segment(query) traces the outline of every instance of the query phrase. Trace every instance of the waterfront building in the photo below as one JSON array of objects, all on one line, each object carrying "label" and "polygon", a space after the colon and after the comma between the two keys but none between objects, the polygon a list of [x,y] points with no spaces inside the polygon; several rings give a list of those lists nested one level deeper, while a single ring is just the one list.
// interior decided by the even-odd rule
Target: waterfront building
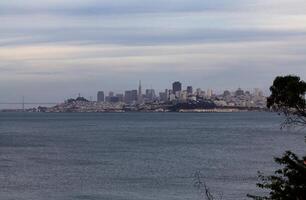
[{"label": "waterfront building", "polygon": [[214,102],[217,106],[221,106],[224,107],[228,105],[226,101],[222,100],[215,100]]},{"label": "waterfront building", "polygon": [[97,101],[100,102],[104,102],[104,92],[103,91],[99,91],[97,94]]},{"label": "waterfront building", "polygon": [[197,99],[197,97],[193,95],[192,96],[188,96],[187,99],[187,100],[192,101],[196,101]]}]

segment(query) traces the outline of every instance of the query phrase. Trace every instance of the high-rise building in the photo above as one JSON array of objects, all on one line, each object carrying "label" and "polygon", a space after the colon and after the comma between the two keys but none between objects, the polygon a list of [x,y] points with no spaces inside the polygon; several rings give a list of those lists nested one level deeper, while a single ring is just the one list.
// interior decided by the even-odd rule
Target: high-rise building
[{"label": "high-rise building", "polygon": [[111,103],[115,103],[119,102],[119,97],[115,96],[111,96],[113,97],[110,97],[110,101]]},{"label": "high-rise building", "polygon": [[104,102],[104,92],[103,91],[99,91],[97,94],[97,101],[100,102]]},{"label": "high-rise building", "polygon": [[202,92],[201,88],[197,88],[196,91],[196,95],[200,96],[202,93]]},{"label": "high-rise building", "polygon": [[138,94],[140,97],[142,94],[142,90],[141,81],[139,81]]},{"label": "high-rise building", "polygon": [[114,92],[110,91],[108,96],[105,97],[105,101],[111,103],[115,103],[116,102],[116,98],[114,99],[111,98],[116,96],[114,96]]},{"label": "high-rise building", "polygon": [[137,90],[128,90],[130,91],[125,91],[124,102],[128,104],[134,103],[137,102],[138,97],[138,93]]},{"label": "high-rise building", "polygon": [[137,100],[139,104],[142,104],[143,102],[142,90],[141,81],[139,81],[138,94]]},{"label": "high-rise building", "polygon": [[109,93],[109,97],[113,97],[114,96],[114,92],[110,91]]},{"label": "high-rise building", "polygon": [[169,95],[173,92],[169,91],[171,90],[165,89],[166,97],[166,101],[170,100],[169,99]]},{"label": "high-rise building", "polygon": [[187,93],[188,95],[193,94],[193,90],[192,86],[187,86]]},{"label": "high-rise building", "polygon": [[168,96],[166,92],[160,92],[159,95],[159,100],[162,102],[167,102],[168,101],[168,97],[166,96]]},{"label": "high-rise building", "polygon": [[146,100],[151,101],[152,101],[156,98],[155,94],[155,90],[153,89],[146,89],[146,93],[145,96]]},{"label": "high-rise building", "polygon": [[132,99],[131,101],[132,97],[131,98],[132,94],[130,90],[129,91],[125,91],[124,98],[124,102],[128,104],[131,103]]},{"label": "high-rise building", "polygon": [[254,96],[258,97],[262,97],[263,96],[263,92],[258,88],[255,88],[254,91]]},{"label": "high-rise building", "polygon": [[105,102],[106,102],[110,103],[111,101],[111,97],[110,96],[106,96],[105,98]]},{"label": "high-rise building", "polygon": [[116,97],[118,97],[119,102],[123,102],[124,100],[124,95],[122,94],[116,94]]},{"label": "high-rise building", "polygon": [[131,92],[132,96],[130,97],[132,97],[132,101],[137,101],[138,97],[138,93],[137,90],[132,90]]},{"label": "high-rise building", "polygon": [[208,98],[212,97],[213,93],[212,89],[208,89],[206,95]]},{"label": "high-rise building", "polygon": [[172,84],[172,88],[173,94],[177,94],[175,93],[182,91],[182,84],[178,81],[177,81]]}]

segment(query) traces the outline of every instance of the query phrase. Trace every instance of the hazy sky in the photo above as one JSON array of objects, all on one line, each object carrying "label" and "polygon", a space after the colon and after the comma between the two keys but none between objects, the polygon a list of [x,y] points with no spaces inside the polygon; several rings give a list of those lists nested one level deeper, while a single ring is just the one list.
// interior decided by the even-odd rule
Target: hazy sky
[{"label": "hazy sky", "polygon": [[171,86],[171,81],[180,80],[183,84],[206,89],[211,88],[218,91],[222,89],[233,89],[238,87],[267,89],[276,75],[289,74],[297,74],[306,80],[306,0],[300,0],[25,0],[0,0],[0,101],[17,101],[24,95],[28,100],[51,101],[60,101],[66,98],[80,93],[86,96],[95,95],[97,90],[121,92],[126,89],[137,88],[138,80],[142,79],[143,87],[160,89]]}]

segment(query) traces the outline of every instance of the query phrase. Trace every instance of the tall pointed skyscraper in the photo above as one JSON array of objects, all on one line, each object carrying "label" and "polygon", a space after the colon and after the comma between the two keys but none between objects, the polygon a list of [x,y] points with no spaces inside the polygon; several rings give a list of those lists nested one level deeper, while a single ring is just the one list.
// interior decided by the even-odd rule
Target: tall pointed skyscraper
[{"label": "tall pointed skyscraper", "polygon": [[143,103],[142,92],[141,80],[139,80],[138,94],[138,103],[141,104]]},{"label": "tall pointed skyscraper", "polygon": [[140,96],[142,93],[141,80],[139,80],[139,84],[138,93]]}]

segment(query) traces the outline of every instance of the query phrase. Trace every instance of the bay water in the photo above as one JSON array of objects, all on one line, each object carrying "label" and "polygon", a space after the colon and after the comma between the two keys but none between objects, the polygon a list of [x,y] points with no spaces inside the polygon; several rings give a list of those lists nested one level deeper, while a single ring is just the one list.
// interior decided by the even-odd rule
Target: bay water
[{"label": "bay water", "polygon": [[256,188],[258,170],[270,175],[278,166],[273,161],[273,156],[279,156],[287,150],[292,150],[301,155],[305,155],[304,130],[280,130],[280,125],[282,118],[274,113],[254,112],[244,113],[0,113],[0,200],[195,200],[202,199],[200,192],[194,185],[194,173],[200,171],[206,183],[214,195],[226,199],[247,199],[246,194],[264,194]]}]

